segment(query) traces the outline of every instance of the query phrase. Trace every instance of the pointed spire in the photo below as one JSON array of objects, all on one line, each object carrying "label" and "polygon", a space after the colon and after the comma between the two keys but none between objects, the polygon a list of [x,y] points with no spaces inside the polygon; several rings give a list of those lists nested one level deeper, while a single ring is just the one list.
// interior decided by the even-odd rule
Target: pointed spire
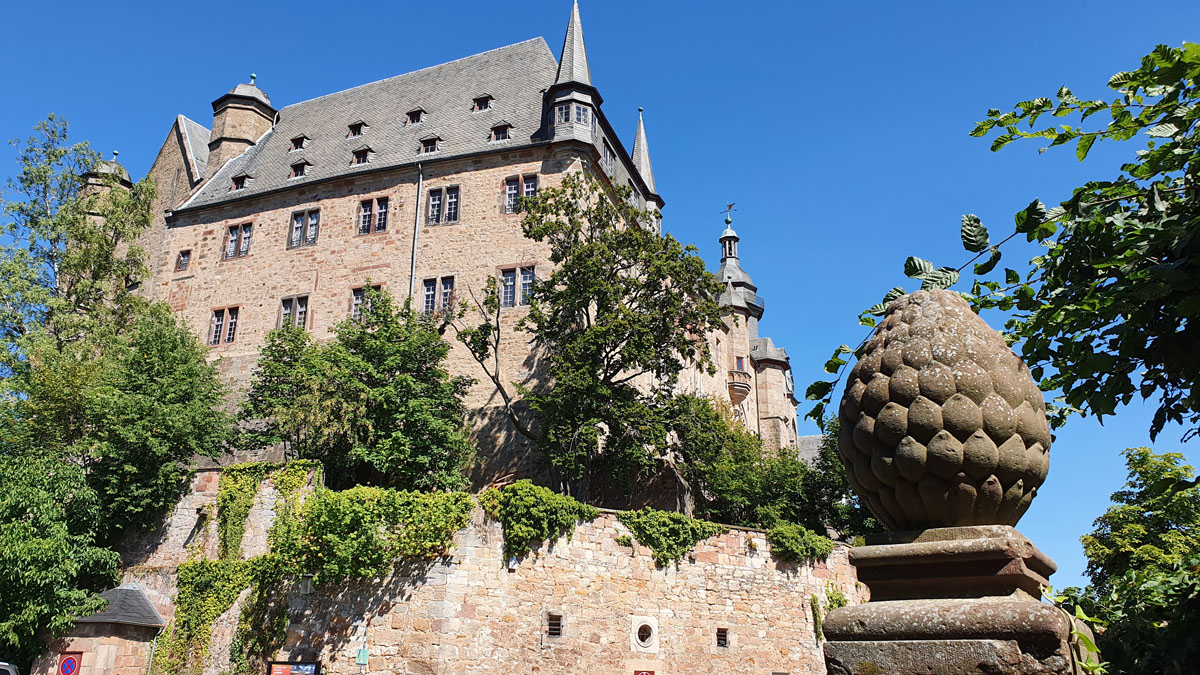
[{"label": "pointed spire", "polygon": [[632,155],[632,161],[652,194],[657,193],[655,185],[651,163],[649,156],[645,130],[642,116],[643,108],[638,108],[639,117]]},{"label": "pointed spire", "polygon": [[567,28],[555,84],[573,82],[592,86],[583,35],[579,9],[578,0],[575,0],[570,20]]}]

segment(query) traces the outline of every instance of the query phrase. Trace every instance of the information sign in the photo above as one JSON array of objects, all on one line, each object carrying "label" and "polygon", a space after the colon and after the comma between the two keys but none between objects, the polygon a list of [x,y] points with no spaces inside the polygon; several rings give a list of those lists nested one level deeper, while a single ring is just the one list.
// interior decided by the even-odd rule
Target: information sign
[{"label": "information sign", "polygon": [[356,665],[367,665],[369,661],[369,651],[365,648],[357,650],[356,659]]},{"label": "information sign", "polygon": [[269,671],[270,675],[320,675],[321,672],[319,662],[270,662],[269,667]]}]

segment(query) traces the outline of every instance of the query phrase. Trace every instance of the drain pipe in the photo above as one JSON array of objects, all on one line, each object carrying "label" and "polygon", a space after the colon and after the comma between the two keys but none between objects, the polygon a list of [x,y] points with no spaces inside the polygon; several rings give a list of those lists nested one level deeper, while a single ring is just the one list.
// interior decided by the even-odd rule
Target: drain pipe
[{"label": "drain pipe", "polygon": [[153,669],[156,647],[157,639],[165,629],[165,626],[160,626],[153,639],[152,642],[148,664],[147,669],[147,675],[151,675]]},{"label": "drain pipe", "polygon": [[417,163],[418,175],[418,180],[415,207],[410,268],[410,279],[409,298],[413,298],[415,291],[415,275],[421,206],[421,201],[423,194],[423,168],[421,163]]}]

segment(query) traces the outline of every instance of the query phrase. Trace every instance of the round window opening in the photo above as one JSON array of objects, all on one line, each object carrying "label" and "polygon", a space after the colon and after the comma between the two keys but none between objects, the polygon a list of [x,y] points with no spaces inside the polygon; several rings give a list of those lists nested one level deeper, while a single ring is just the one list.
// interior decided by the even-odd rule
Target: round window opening
[{"label": "round window opening", "polygon": [[637,641],[644,647],[649,646],[653,637],[653,629],[649,624],[643,623],[637,628]]}]

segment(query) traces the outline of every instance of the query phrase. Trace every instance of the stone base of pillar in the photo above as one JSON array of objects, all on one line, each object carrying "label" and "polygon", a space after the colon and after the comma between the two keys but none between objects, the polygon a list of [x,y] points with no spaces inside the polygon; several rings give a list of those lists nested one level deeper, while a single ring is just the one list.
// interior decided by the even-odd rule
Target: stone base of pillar
[{"label": "stone base of pillar", "polygon": [[868,538],[868,545],[849,551],[860,580],[872,590],[870,603],[832,610],[823,624],[827,670],[832,675],[927,673],[960,674],[975,673],[1064,674],[1077,672],[1070,645],[1071,620],[1061,610],[1039,601],[1040,590],[1057,566],[1017,530],[1008,526],[971,526],[885,534]]}]

